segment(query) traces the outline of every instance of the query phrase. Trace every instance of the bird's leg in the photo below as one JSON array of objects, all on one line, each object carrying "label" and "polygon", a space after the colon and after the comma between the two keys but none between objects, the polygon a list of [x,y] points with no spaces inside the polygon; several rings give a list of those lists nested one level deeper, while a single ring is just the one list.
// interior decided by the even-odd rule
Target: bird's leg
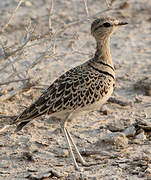
[{"label": "bird's leg", "polygon": [[[88,167],[95,165],[99,164],[97,163],[89,163],[85,162],[85,161],[81,155],[76,145],[75,144],[71,135],[67,129],[68,128],[65,128],[68,138],[74,147],[78,156],[79,156],[79,159],[82,165]],[[70,146],[71,146],[71,145],[70,144]]]},{"label": "bird's leg", "polygon": [[66,140],[69,150],[71,154],[72,159],[76,170],[80,170],[75,158],[71,145],[69,137],[67,132],[65,128],[66,127],[61,127],[62,130],[64,134],[64,136]]},{"label": "bird's leg", "polygon": [[81,155],[75,143],[74,142],[72,137],[70,133],[67,129],[68,128],[65,128],[68,136],[71,142],[74,147],[76,152],[79,157],[79,159],[82,165],[86,165],[86,163],[82,156]]}]

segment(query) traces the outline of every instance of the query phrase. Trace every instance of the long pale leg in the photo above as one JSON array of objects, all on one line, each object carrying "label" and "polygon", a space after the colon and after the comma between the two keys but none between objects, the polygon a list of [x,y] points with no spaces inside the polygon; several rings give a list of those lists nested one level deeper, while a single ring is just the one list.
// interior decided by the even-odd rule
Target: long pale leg
[{"label": "long pale leg", "polygon": [[77,147],[74,142],[72,137],[70,133],[67,129],[68,128],[65,128],[68,136],[71,142],[75,149],[77,154],[78,154],[81,164],[87,167],[95,165],[99,164],[97,163],[86,163],[84,159],[82,157]]},{"label": "long pale leg", "polygon": [[86,163],[84,159],[82,157],[77,147],[74,142],[72,137],[70,133],[67,129],[68,128],[65,128],[68,136],[71,142],[75,149],[78,156],[79,156],[80,162],[83,164],[81,165],[86,165]]},{"label": "long pale leg", "polygon": [[75,158],[74,154],[72,150],[72,148],[70,142],[69,136],[67,130],[63,127],[61,127],[61,128],[63,132],[68,146],[70,151],[73,162],[76,170],[80,170]]}]

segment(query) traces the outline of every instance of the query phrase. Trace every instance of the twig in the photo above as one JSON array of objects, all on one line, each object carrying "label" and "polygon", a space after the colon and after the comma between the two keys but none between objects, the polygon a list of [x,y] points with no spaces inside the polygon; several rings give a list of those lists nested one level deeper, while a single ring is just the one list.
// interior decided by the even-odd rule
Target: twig
[{"label": "twig", "polygon": [[[8,52],[2,51],[5,53],[1,54],[0,55],[1,55],[5,58],[3,59],[6,59],[10,56],[12,56],[17,53],[17,52],[22,50],[31,39],[31,34],[33,33],[29,34],[29,32],[27,36],[26,34],[26,38],[23,43],[24,44],[22,44],[16,49],[10,52]],[[2,47],[2,44],[1,45]]]},{"label": "twig", "polygon": [[13,118],[14,118],[18,116],[10,116],[4,115],[0,115],[0,119]]},{"label": "twig", "polygon": [[109,0],[105,0],[106,2],[107,7],[109,8],[110,6],[112,4],[107,1]]},{"label": "twig", "polygon": [[29,82],[27,82],[23,84],[19,87],[14,90],[13,90],[8,93],[4,95],[0,96],[0,101],[4,101],[10,99],[11,98],[16,94],[23,90],[28,88],[32,86],[34,84],[30,84]]},{"label": "twig", "polygon": [[22,81],[29,81],[29,78],[25,78],[27,79],[22,79],[9,81],[4,82],[0,83],[0,86],[4,85],[8,85],[8,84]]},{"label": "twig", "polygon": [[0,59],[1,57],[0,61],[1,60],[3,59],[1,58],[5,56],[5,47],[4,47],[2,42],[0,38],[0,43],[1,47],[0,52]]},{"label": "twig", "polygon": [[22,60],[18,57],[15,57],[14,61],[10,61],[4,64],[2,68],[0,69],[0,73],[2,73],[6,68],[10,66],[14,63],[15,63],[20,60]]},{"label": "twig", "polygon": [[[53,11],[54,5],[53,0],[51,0],[51,5],[49,19],[49,28],[51,32],[52,30],[52,22],[51,17],[53,13]],[[54,43],[52,49],[52,50],[55,55],[56,51],[56,33],[54,32],[53,31],[52,36],[54,40]]]},{"label": "twig", "polygon": [[49,31],[40,35],[34,35],[31,37],[31,41],[39,40],[40,38],[40,40],[48,36],[52,37],[50,36],[53,34]]},{"label": "twig", "polygon": [[[66,29],[79,24],[84,22],[84,21],[92,19],[101,14],[107,11],[113,10],[111,9],[113,8],[108,8],[102,11],[92,15],[93,16],[85,17],[83,19],[75,21],[64,26],[64,28],[52,34],[51,33],[50,31],[43,34],[42,35],[32,36],[30,32],[30,35],[28,36],[27,37],[23,44],[19,46],[16,50],[9,52],[6,53],[4,50],[4,48],[2,48],[2,54],[1,52],[0,56],[4,57],[4,59],[7,59],[8,57],[13,55],[19,51],[23,49],[30,40],[32,41],[41,39],[47,37],[45,36],[50,36],[52,39],[52,35],[53,37],[57,37],[60,34],[64,32]],[[50,26],[51,19],[49,16],[49,28]],[[51,10],[52,9],[53,9],[53,4],[52,7]],[[1,42],[1,46],[3,47],[2,44]],[[52,10],[50,12],[50,16],[51,14],[51,12]],[[54,42],[54,46],[55,48],[55,44]]]},{"label": "twig", "polygon": [[4,31],[8,26],[12,20],[16,13],[18,9],[24,1],[25,0],[20,0],[16,8],[12,14],[7,24],[2,28],[1,32],[5,32]]},{"label": "twig", "polygon": [[[14,65],[14,64],[11,65],[13,72],[17,72],[17,70],[15,66]],[[7,59],[11,62],[13,61],[13,58],[11,56]],[[22,78],[19,73],[17,77],[20,79],[22,79]]]},{"label": "twig", "polygon": [[91,19],[96,18],[96,16],[97,16],[108,11],[113,10],[113,8],[109,7],[111,8],[108,8],[102,11],[98,12],[97,13],[92,15],[88,17],[87,16],[83,18],[80,20],[75,21],[65,25],[63,28],[54,33],[53,33],[49,31],[41,35],[33,36],[31,37],[31,41],[38,40],[46,37],[49,36],[50,36],[52,40],[53,37],[56,37],[60,35],[62,33],[67,29],[73,26],[79,25],[80,23],[84,23],[85,21],[89,21]]},{"label": "twig", "polygon": [[[47,51],[43,53],[42,54],[42,55],[35,60],[32,64],[22,70],[16,71],[11,74],[5,81],[6,85],[8,83],[15,82],[15,80],[11,80],[16,76],[17,76],[21,73],[26,72],[30,69],[31,69],[41,62],[48,53],[48,51]],[[55,38],[54,41],[56,41],[56,37],[66,30],[66,29],[84,22],[85,21],[95,17],[98,15],[110,10],[111,10],[111,8],[107,8],[109,9],[106,9],[93,15],[88,17],[84,17],[83,19],[73,22],[67,25],[62,29],[54,33],[53,36]],[[3,53],[5,54],[5,58],[9,56],[11,56],[17,52],[23,49],[26,45],[31,39],[32,37],[32,33],[31,33],[27,30],[28,32],[26,38],[26,39],[22,45],[20,46],[15,50],[8,53]],[[25,88],[26,84],[26,83],[16,89],[12,91],[7,94],[1,96],[0,99],[1,100],[5,100],[10,98],[16,94],[18,92]],[[55,55],[55,42],[54,45],[53,51],[50,57],[56,56]],[[12,61],[8,64],[10,65],[6,65],[2,68],[5,68],[14,63],[14,61]],[[52,4],[52,8],[53,10],[53,6]]]},{"label": "twig", "polygon": [[107,152],[103,151],[103,152],[95,150],[91,150],[93,151],[80,151],[80,154],[84,156],[98,155],[105,156],[113,157],[115,156]]},{"label": "twig", "polygon": [[89,13],[87,4],[87,0],[84,0],[85,9],[86,11],[87,17],[89,17]]},{"label": "twig", "polygon": [[96,14],[91,15],[93,16],[85,17],[80,20],[75,21],[64,26],[64,28],[55,33],[58,35],[64,32],[66,29],[71,27],[82,23],[86,21],[89,21],[91,19],[96,18],[96,16],[97,16],[108,11],[113,10],[113,8],[108,8],[104,10],[96,13]]},{"label": "twig", "polygon": [[49,30],[52,31],[52,22],[51,17],[53,13],[53,11],[54,5],[53,0],[51,0],[51,6],[49,16]]},{"label": "twig", "polygon": [[12,91],[11,91],[8,93],[4,95],[0,96],[0,100],[1,102],[7,100],[11,98],[17,93],[23,89],[24,89],[25,86],[23,85],[19,87]]},{"label": "twig", "polygon": [[[27,67],[19,71],[15,72],[8,77],[6,81],[9,80],[10,80],[19,74],[27,71],[30,69],[31,69],[41,62],[45,56],[46,56],[48,52],[43,52],[45,53],[41,53],[43,54],[39,57],[31,64]],[[50,56],[52,57],[55,55],[53,54]]]},{"label": "twig", "polygon": [[4,126],[1,130],[0,128],[0,134],[4,134],[3,133],[7,132],[10,127],[10,125],[8,125]]}]

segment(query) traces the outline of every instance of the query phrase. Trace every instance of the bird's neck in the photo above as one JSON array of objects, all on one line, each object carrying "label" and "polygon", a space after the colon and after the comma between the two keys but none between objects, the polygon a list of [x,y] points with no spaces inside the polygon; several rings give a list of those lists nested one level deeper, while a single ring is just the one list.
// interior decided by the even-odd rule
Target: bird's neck
[{"label": "bird's neck", "polygon": [[110,38],[108,37],[109,38],[105,38],[103,39],[97,40],[97,45],[95,54],[94,58],[95,62],[102,62],[102,63],[110,65],[112,67],[113,67],[112,56],[111,58],[110,47]]}]

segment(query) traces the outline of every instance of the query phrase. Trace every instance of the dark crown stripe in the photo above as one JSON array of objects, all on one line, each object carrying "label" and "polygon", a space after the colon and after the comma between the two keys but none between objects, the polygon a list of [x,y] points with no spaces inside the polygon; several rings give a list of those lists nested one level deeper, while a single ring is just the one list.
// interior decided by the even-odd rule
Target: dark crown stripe
[{"label": "dark crown stripe", "polygon": [[99,69],[95,67],[90,64],[88,64],[89,66],[100,73],[107,75],[113,78],[114,79],[115,79],[113,75],[105,71],[99,70]]},{"label": "dark crown stripe", "polygon": [[114,72],[114,68],[108,64],[106,64],[103,62],[101,61],[96,62],[105,66],[107,66],[113,70]]}]

